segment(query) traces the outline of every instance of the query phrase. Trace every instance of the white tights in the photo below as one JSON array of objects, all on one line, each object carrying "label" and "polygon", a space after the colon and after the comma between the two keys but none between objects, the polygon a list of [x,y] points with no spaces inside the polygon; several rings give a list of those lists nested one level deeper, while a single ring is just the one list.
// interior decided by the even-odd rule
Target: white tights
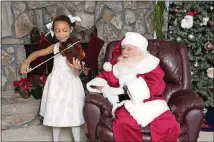
[{"label": "white tights", "polygon": [[75,142],[80,142],[80,137],[81,137],[80,133],[81,135],[80,129],[81,131],[80,126],[76,126],[71,128],[72,130],[72,132],[74,139]]},{"label": "white tights", "polygon": [[54,142],[58,142],[59,138],[60,130],[62,128],[58,127],[53,127],[53,138]]},{"label": "white tights", "polygon": [[[71,127],[72,132],[74,139],[75,142],[81,141],[80,140],[80,126],[75,126],[77,127]],[[53,127],[53,138],[54,142],[58,142],[59,141],[60,129],[62,128],[58,127]]]}]

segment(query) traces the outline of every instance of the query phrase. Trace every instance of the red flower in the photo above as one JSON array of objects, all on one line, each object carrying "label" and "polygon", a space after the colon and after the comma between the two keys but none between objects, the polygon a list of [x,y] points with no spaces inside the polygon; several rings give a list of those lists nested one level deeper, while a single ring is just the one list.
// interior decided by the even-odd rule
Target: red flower
[{"label": "red flower", "polygon": [[22,90],[20,91],[29,92],[32,90],[32,85],[28,86],[30,85],[23,85],[23,87],[22,85],[20,89]]},{"label": "red flower", "polygon": [[27,79],[21,79],[21,80],[23,84],[22,85],[22,89],[23,89],[28,92],[30,92],[32,88],[32,86],[31,82]]},{"label": "red flower", "polygon": [[19,81],[14,81],[13,84],[13,86],[18,87],[22,86],[21,85],[21,82]]},{"label": "red flower", "polygon": [[37,83],[39,83],[39,75],[32,75],[34,76],[30,76],[29,79],[32,84]]},{"label": "red flower", "polygon": [[16,88],[20,88],[22,92],[23,91],[30,92],[32,90],[32,86],[31,82],[27,79],[20,79],[22,80],[14,81],[13,84]]},{"label": "red flower", "polygon": [[31,94],[32,93],[36,91],[34,90],[41,89],[43,88],[47,78],[45,75],[40,76],[38,75],[32,75],[34,76],[30,76],[29,78],[26,78],[14,81],[13,84],[15,88],[15,91],[20,93],[22,96],[24,92]]}]

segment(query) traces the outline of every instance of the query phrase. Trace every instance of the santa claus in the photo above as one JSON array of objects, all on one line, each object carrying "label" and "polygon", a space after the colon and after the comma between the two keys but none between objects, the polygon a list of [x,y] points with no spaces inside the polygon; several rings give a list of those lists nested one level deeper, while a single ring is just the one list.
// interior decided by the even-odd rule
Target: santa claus
[{"label": "santa claus", "polygon": [[197,11],[192,11],[194,12],[187,12],[187,15],[183,18],[185,19],[182,19],[181,23],[181,27],[185,29],[189,29],[193,27],[194,19],[194,17],[197,13]]},{"label": "santa claus", "polygon": [[[141,128],[148,126],[150,127],[152,141],[177,141],[179,134],[180,130],[180,126],[171,112],[164,98],[163,93],[165,88],[165,84],[163,80],[164,74],[159,65],[159,59],[151,54],[147,51],[148,42],[146,38],[141,35],[137,33],[132,32],[128,32],[125,36],[116,46],[113,51],[113,57],[111,61],[105,63],[103,67],[105,69],[99,75],[88,83],[87,84],[87,89],[91,92],[97,92],[101,93],[110,101],[113,106],[112,112],[114,117],[113,126],[112,125],[114,137],[116,142],[123,141],[142,141],[142,135]],[[130,100],[124,100],[120,103],[118,95],[125,93],[122,87],[127,86],[129,94]]]}]

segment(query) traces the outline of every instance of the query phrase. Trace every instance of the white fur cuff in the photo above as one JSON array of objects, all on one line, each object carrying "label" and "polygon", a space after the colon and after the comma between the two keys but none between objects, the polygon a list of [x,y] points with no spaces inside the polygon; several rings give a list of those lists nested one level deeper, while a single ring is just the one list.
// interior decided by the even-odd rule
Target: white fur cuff
[{"label": "white fur cuff", "polygon": [[88,90],[88,91],[92,92],[101,93],[98,89],[93,88],[92,86],[96,86],[94,87],[99,86],[104,86],[105,87],[110,85],[108,85],[106,80],[102,78],[97,78],[99,77],[95,78],[86,84],[86,86]]},{"label": "white fur cuff", "polygon": [[156,100],[152,101],[136,105],[134,104],[130,101],[125,103],[125,107],[130,114],[137,122],[137,123],[143,127],[145,127],[153,121],[156,117],[160,116],[160,115],[168,110],[169,110],[169,108],[165,100]]}]

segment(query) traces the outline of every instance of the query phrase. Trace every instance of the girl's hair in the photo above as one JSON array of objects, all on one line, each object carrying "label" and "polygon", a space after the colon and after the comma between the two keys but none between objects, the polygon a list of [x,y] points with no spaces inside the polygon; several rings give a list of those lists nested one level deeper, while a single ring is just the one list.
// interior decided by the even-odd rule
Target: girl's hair
[{"label": "girl's hair", "polygon": [[54,31],[55,22],[60,21],[64,21],[68,23],[70,27],[74,27],[75,26],[75,22],[73,23],[72,24],[68,16],[64,15],[59,15],[61,16],[57,16],[53,21],[53,26],[52,27]]}]

